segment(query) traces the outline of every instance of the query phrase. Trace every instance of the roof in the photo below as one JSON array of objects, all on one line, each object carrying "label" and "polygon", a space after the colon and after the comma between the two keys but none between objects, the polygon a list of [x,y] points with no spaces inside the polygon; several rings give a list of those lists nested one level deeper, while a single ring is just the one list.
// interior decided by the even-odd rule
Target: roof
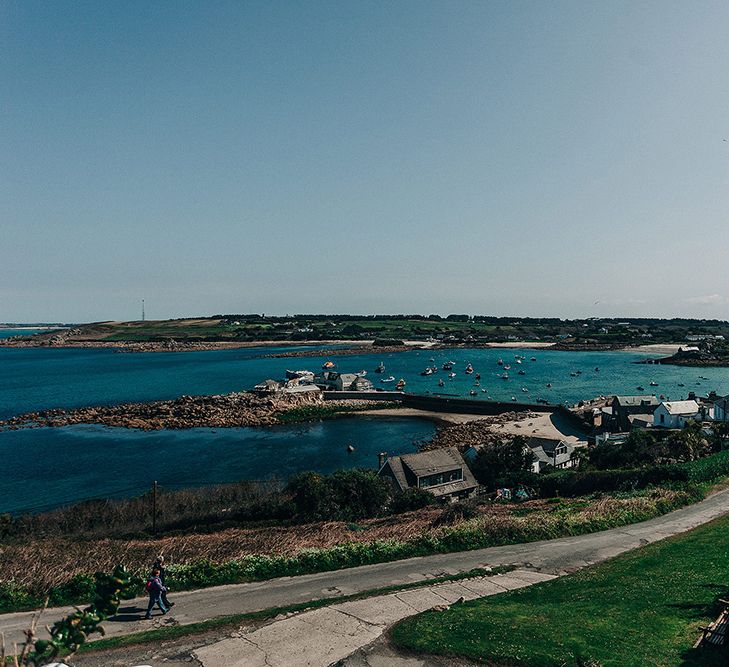
[{"label": "roof", "polygon": [[441,485],[427,487],[427,490],[437,496],[446,495],[453,493],[476,488],[478,484],[456,448],[450,447],[399,456],[390,457],[384,465],[383,469],[388,465],[401,489],[409,488],[404,468],[406,467],[418,478],[434,474],[448,472],[458,469],[462,470],[463,479]]},{"label": "roof", "polygon": [[698,413],[700,409],[698,403],[694,400],[688,400],[684,401],[675,401],[667,402],[665,400],[662,404],[670,415],[693,415]]},{"label": "roof", "polygon": [[343,385],[348,385],[355,381],[358,376],[356,374],[348,373],[342,373],[337,377],[342,381]]},{"label": "roof", "polygon": [[660,402],[656,396],[652,395],[644,395],[640,396],[615,396],[614,400],[617,401],[618,405],[622,407],[638,407],[644,405],[658,405]]},{"label": "roof", "polygon": [[574,447],[567,443],[562,443],[566,450],[555,457],[554,453],[556,449],[545,450],[541,445],[531,449],[539,463],[546,464],[556,466],[561,465],[570,461]]},{"label": "roof", "polygon": [[630,424],[638,426],[645,425],[649,425],[653,424],[654,420],[653,414],[636,414],[628,416],[628,420]]}]

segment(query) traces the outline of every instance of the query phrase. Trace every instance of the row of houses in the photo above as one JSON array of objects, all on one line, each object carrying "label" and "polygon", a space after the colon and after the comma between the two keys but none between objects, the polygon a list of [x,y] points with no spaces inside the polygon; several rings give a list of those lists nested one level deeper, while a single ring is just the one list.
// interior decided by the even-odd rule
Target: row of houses
[{"label": "row of houses", "polygon": [[694,393],[690,393],[688,400],[674,401],[657,397],[653,395],[614,396],[609,404],[601,408],[596,408],[593,415],[593,424],[603,431],[626,432],[636,428],[656,428],[681,429],[690,421],[727,421],[729,417],[729,396],[721,397],[711,394],[706,398],[697,397]]}]

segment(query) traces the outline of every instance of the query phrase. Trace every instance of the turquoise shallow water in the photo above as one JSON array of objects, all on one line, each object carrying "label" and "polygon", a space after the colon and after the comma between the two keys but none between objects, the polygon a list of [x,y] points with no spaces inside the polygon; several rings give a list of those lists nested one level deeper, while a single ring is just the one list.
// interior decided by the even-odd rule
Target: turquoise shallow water
[{"label": "turquoise shallow water", "polygon": [[[153,478],[155,452],[160,451],[160,471],[180,483],[192,485],[245,478],[285,477],[302,469],[330,470],[347,465],[373,465],[376,451],[402,452],[411,449],[413,440],[433,432],[431,425],[409,420],[388,421],[385,431],[378,421],[348,419],[324,424],[255,429],[171,431],[154,433],[87,427],[0,432],[0,459],[11,481],[0,490],[0,511],[117,493],[128,487],[147,486]],[[320,369],[326,357],[264,358],[276,349],[263,348],[201,352],[124,354],[105,349],[0,349],[0,418],[49,407],[67,407],[172,398],[185,394],[215,394],[247,389],[266,377],[280,378],[287,368]],[[639,393],[636,386],[677,400],[690,391],[729,393],[729,369],[642,365],[633,363],[646,355],[621,352],[561,352],[493,349],[487,350],[430,351],[333,357],[341,371],[366,371],[377,387],[390,388],[373,369],[382,361],[386,366],[385,376],[404,377],[409,391],[468,397],[476,376],[462,372],[469,361],[482,376],[477,398],[536,400],[571,403],[598,395]],[[440,366],[449,359],[455,362],[456,377],[441,389],[436,385],[444,370],[428,378],[418,375],[428,364]],[[500,380],[498,358],[511,365],[510,380]],[[358,454],[342,458],[345,444],[356,439]],[[515,354],[526,357],[522,364],[515,363]]]}]

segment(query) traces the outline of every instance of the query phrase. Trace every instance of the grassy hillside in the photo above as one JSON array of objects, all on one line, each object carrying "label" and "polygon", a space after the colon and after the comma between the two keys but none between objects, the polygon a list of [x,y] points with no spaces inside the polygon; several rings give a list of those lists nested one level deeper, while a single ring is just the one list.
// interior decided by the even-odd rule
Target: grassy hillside
[{"label": "grassy hillside", "polygon": [[727,650],[693,650],[692,645],[701,632],[697,629],[718,615],[717,599],[728,597],[729,517],[725,517],[680,536],[651,545],[572,575],[520,590],[455,606],[444,612],[428,612],[404,621],[393,630],[394,641],[402,647],[421,652],[461,656],[490,664],[541,667],[596,665],[603,667],[716,666],[727,664]]}]

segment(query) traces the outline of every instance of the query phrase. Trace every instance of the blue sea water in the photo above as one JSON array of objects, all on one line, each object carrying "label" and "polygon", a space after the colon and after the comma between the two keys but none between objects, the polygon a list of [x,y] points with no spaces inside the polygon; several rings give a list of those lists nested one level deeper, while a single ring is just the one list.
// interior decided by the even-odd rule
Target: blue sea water
[{"label": "blue sea water", "polygon": [[[270,429],[201,429],[147,433],[91,426],[0,432],[0,460],[10,482],[0,490],[0,511],[63,502],[86,497],[122,493],[121,489],[147,485],[152,479],[153,455],[158,452],[162,472],[169,471],[172,479],[191,485],[245,478],[285,477],[302,469],[328,470],[349,465],[372,465],[377,451],[403,452],[412,448],[412,441],[432,432],[432,426],[416,420],[377,421],[354,418],[312,425],[281,426]],[[342,372],[366,371],[377,387],[390,388],[394,385],[379,382],[385,376],[406,379],[408,391],[468,397],[471,388],[480,392],[474,400],[490,397],[497,400],[545,400],[572,403],[599,395],[647,393],[662,394],[675,400],[686,396],[689,391],[729,393],[729,369],[647,365],[634,363],[647,355],[634,352],[561,352],[541,350],[472,350],[429,351],[332,357]],[[281,378],[287,368],[319,370],[327,357],[271,358],[264,356],[293,348],[255,348],[200,352],[127,354],[105,349],[0,349],[0,418],[35,410],[172,398],[185,394],[215,394],[248,389],[264,378]],[[442,370],[427,378],[419,374],[427,365],[441,366],[445,361],[454,360],[456,376],[439,389],[437,382],[448,375]],[[481,387],[474,387],[475,376],[462,372],[469,361],[481,375]],[[511,366],[508,380],[500,379],[499,358]],[[356,442],[357,455],[347,457],[344,448],[348,442]],[[387,368],[382,377],[373,370],[382,360]],[[518,365],[514,355],[523,355],[526,359]]]},{"label": "blue sea water", "polygon": [[[0,434],[0,458],[3,468],[3,484],[0,488],[0,512],[40,511],[86,498],[131,496],[146,492],[155,479],[164,488],[192,487],[248,479],[285,479],[298,472],[312,469],[325,473],[352,467],[376,468],[378,452],[405,453],[417,450],[414,442],[432,437],[435,426],[428,421],[417,419],[379,419],[358,417],[265,428],[193,429],[178,431],[139,431],[90,425],[8,431]],[[348,444],[354,445],[354,452],[348,453]]]}]

